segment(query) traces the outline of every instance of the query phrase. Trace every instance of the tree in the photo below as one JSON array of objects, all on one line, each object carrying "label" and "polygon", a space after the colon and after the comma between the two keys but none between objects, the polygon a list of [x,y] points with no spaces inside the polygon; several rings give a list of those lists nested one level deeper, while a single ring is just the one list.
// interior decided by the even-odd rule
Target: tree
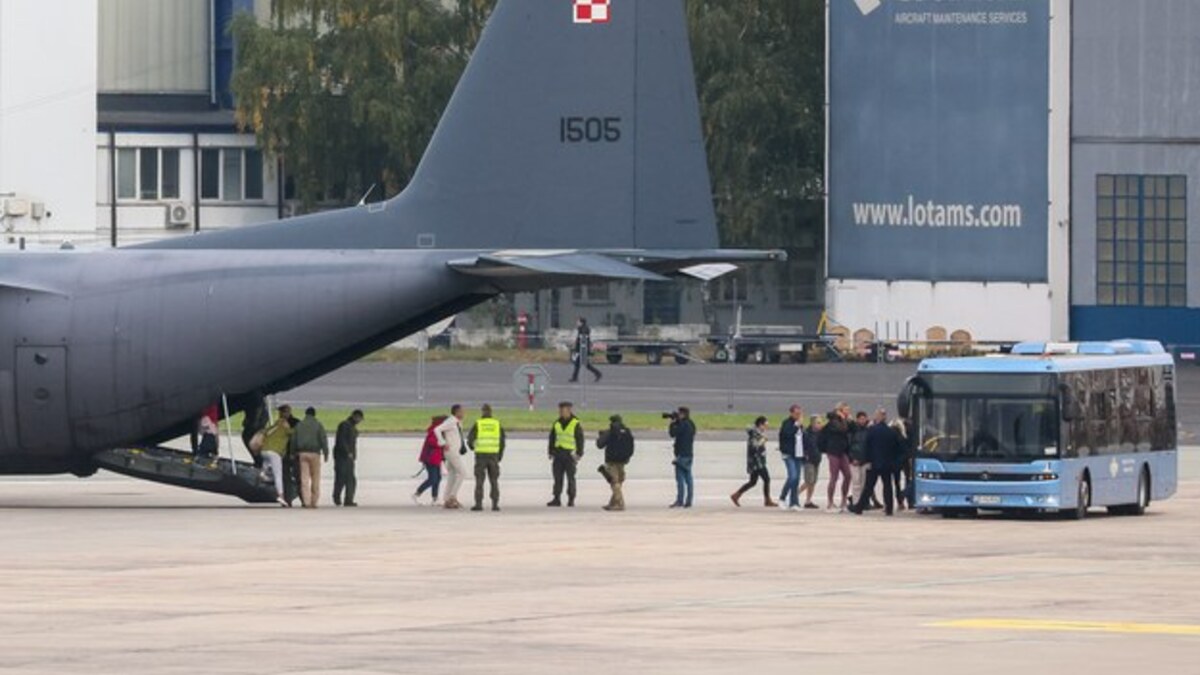
[{"label": "tree", "polygon": [[[233,83],[239,123],[255,131],[262,148],[284,156],[298,196],[308,207],[317,202],[354,203],[371,184],[379,184],[385,197],[399,192],[410,179],[496,0],[457,0],[449,10],[440,0],[274,0],[271,25],[260,25],[249,15],[238,16],[232,27],[240,55]],[[819,0],[686,0],[700,102],[716,207],[724,244],[734,246],[789,246],[798,228],[814,226],[821,214],[824,123],[824,4]]]},{"label": "tree", "polygon": [[824,153],[824,3],[819,0],[689,0],[687,5],[706,145],[723,244],[731,246],[791,246],[798,228],[816,226],[823,212],[822,202]]},{"label": "tree", "polygon": [[230,25],[238,47],[238,64],[232,81],[238,124],[255,131],[260,146],[271,154],[283,156],[298,197],[307,208],[318,202],[353,203],[372,185],[377,185],[383,197],[398,193],[409,181],[495,0],[461,0],[449,11],[438,0],[274,0],[270,25],[260,25],[251,14],[241,14]]}]

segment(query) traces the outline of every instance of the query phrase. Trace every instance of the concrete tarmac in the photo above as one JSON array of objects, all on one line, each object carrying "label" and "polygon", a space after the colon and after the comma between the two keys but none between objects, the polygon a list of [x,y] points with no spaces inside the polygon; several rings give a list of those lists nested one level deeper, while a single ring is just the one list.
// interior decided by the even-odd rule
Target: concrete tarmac
[{"label": "concrete tarmac", "polygon": [[[1141,518],[1096,516],[1083,522],[994,518],[950,520],[904,513],[893,518],[765,509],[748,493],[739,510],[727,499],[742,477],[741,443],[705,441],[698,449],[696,509],[668,510],[674,491],[666,439],[644,433],[627,485],[629,512],[609,514],[598,509],[608,499],[593,450],[582,462],[579,507],[548,510],[549,473],[541,438],[516,439],[504,462],[502,513],[451,512],[411,504],[417,438],[370,439],[363,447],[359,509],[335,509],[327,504],[332,472],[326,467],[324,507],[316,511],[246,506],[216,497],[101,474],[88,481],[64,478],[4,480],[0,490],[0,673],[785,673],[991,674],[1030,673],[1195,673],[1200,637],[1200,472],[1195,448],[1183,452],[1181,493]],[[773,452],[773,475],[783,475]]]}]

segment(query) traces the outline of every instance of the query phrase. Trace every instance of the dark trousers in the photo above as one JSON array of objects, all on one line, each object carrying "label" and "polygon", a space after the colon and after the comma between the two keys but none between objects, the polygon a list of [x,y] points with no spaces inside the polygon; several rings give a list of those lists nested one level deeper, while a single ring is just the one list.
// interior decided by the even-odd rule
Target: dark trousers
[{"label": "dark trousers", "polygon": [[873,469],[868,474],[865,489],[857,504],[853,507],[855,511],[861,513],[869,504],[877,482],[882,482],[885,513],[892,516],[894,510],[894,485],[899,481],[898,470],[891,468]]},{"label": "dark trousers", "polygon": [[427,476],[426,480],[418,487],[417,496],[422,495],[427,490],[431,490],[434,501],[438,499],[442,475],[442,466],[429,463],[424,463]]},{"label": "dark trousers", "polygon": [[738,491],[739,496],[754,488],[761,478],[763,486],[764,500],[770,503],[770,476],[768,471],[764,466],[749,474],[749,480]]},{"label": "dark trousers", "polygon": [[554,500],[560,500],[562,495],[564,478],[566,479],[567,494],[569,501],[573,503],[576,497],[577,491],[576,475],[577,471],[577,462],[572,452],[557,449],[552,455],[553,494]]},{"label": "dark trousers", "polygon": [[590,359],[579,357],[574,360],[574,367],[571,381],[577,381],[578,379],[581,367],[585,367],[597,380],[601,377],[601,373],[590,361]]},{"label": "dark trousers", "polygon": [[335,474],[333,493],[334,504],[342,504],[343,491],[345,497],[344,504],[354,504],[357,485],[355,466],[356,460],[347,456],[335,456],[334,464]]},{"label": "dark trousers", "polygon": [[299,462],[297,456],[293,453],[289,453],[283,460],[284,472],[284,499],[290,504],[299,497],[300,473]]},{"label": "dark trousers", "polygon": [[481,507],[483,502],[484,486],[484,480],[490,482],[490,497],[493,506],[498,506],[500,495],[498,481],[500,474],[500,460],[498,454],[480,454],[476,453],[474,465],[475,482],[474,501],[476,507]]}]

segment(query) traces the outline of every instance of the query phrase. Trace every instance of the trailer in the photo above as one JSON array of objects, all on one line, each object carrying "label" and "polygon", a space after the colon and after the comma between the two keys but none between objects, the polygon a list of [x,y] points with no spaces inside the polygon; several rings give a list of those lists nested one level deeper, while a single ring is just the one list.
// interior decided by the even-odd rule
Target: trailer
[{"label": "trailer", "polygon": [[614,365],[622,363],[628,353],[643,355],[649,365],[660,365],[665,358],[671,358],[679,365],[684,365],[690,362],[704,362],[691,352],[698,343],[679,340],[669,340],[646,337],[647,338],[631,337],[593,342],[593,352],[602,352],[607,363]]},{"label": "trailer", "polygon": [[704,339],[714,347],[713,362],[726,363],[732,360],[738,363],[777,364],[786,360],[793,363],[806,363],[811,353],[822,353],[831,361],[839,362],[843,360],[843,355],[836,345],[837,336],[796,333],[770,332],[739,333],[732,336],[709,336]]}]

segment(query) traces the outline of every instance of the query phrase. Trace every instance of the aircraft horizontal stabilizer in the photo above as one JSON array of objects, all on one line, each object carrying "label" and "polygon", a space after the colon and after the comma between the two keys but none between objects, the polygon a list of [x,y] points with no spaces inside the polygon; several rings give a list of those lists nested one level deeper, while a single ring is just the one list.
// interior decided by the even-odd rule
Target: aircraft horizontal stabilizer
[{"label": "aircraft horizontal stabilizer", "polygon": [[466,275],[485,278],[506,290],[520,286],[522,282],[560,278],[566,283],[612,280],[666,281],[663,276],[602,254],[573,252],[531,252],[518,252],[489,254],[448,262],[449,267]]}]

